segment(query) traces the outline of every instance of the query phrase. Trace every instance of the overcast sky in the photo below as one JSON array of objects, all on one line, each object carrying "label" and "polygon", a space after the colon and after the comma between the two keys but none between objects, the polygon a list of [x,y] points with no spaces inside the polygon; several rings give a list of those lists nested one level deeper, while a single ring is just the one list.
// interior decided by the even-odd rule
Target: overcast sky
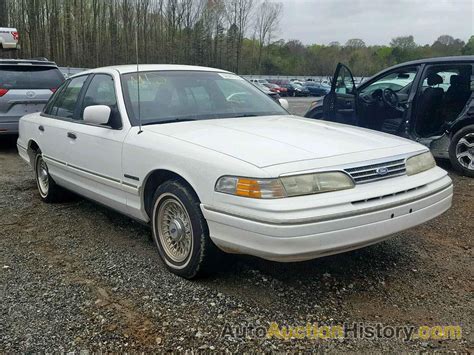
[{"label": "overcast sky", "polygon": [[419,44],[432,44],[441,34],[449,34],[464,41],[474,34],[474,0],[274,0],[283,3],[283,11],[278,33],[274,37],[286,39],[297,39],[306,44],[327,44],[332,41],[338,41],[343,45],[349,38],[362,38],[368,45],[377,44],[388,44],[393,37],[404,35],[413,35],[415,40]]}]

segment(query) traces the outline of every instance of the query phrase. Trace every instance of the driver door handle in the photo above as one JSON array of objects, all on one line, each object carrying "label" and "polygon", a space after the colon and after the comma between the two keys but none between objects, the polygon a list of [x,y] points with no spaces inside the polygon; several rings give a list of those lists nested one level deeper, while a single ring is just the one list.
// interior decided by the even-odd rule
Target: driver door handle
[{"label": "driver door handle", "polygon": [[76,134],[72,133],[73,132],[68,132],[67,135],[68,138],[75,140],[77,138]]},{"label": "driver door handle", "polygon": [[44,132],[44,128],[41,124],[38,128],[41,132]]}]

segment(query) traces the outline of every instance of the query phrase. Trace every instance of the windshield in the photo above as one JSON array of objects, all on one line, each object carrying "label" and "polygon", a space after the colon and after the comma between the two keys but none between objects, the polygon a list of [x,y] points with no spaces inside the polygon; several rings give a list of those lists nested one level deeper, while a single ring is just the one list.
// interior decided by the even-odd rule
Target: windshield
[{"label": "windshield", "polygon": [[[137,79],[137,73],[131,73],[122,75],[125,102],[127,106],[127,110],[134,124],[138,124],[138,108],[140,108],[140,118],[143,125],[179,121],[253,116],[282,115],[288,114],[280,105],[254,86],[235,74],[198,71],[151,71],[139,73],[139,86]],[[138,106],[138,96],[141,100]]]},{"label": "windshield", "polygon": [[408,87],[410,87],[415,77],[417,72],[417,67],[411,68],[404,68],[384,75],[361,90],[361,93],[370,94],[377,90],[391,89],[396,92],[404,90]]}]

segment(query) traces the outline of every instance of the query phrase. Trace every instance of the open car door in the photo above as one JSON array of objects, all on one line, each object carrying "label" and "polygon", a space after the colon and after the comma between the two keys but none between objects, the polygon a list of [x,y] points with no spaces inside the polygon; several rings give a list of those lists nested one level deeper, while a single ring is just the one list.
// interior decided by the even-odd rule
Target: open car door
[{"label": "open car door", "polygon": [[355,98],[356,90],[355,83],[351,72],[348,67],[341,63],[339,63],[336,68],[333,78],[330,92],[325,97],[323,103],[323,119],[325,120],[348,124],[357,125]]}]

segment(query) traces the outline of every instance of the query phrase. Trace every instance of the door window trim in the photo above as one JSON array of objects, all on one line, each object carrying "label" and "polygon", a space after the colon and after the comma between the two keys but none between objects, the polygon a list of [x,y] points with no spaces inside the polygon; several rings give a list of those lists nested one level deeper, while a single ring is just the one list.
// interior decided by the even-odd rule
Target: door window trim
[{"label": "door window trim", "polygon": [[84,122],[84,120],[78,119],[74,120],[74,122],[92,126],[105,128],[115,130],[123,130],[123,123],[122,116],[118,107],[118,98],[117,91],[115,85],[115,81],[113,75],[106,73],[99,72],[95,73],[91,73],[89,77],[84,84],[85,89],[79,94],[78,102],[79,104],[75,109],[74,115],[80,115],[83,105],[86,93],[89,88],[92,81],[97,75],[104,75],[108,76],[112,79],[115,98],[116,100],[116,107],[119,117],[120,122],[120,126],[116,128],[110,126],[104,125],[99,125],[88,122]]},{"label": "door window trim", "polygon": [[[331,92],[334,92],[335,94],[344,95],[355,95],[358,89],[357,89],[352,71],[349,68],[349,67],[342,63],[338,63],[336,70],[334,73],[331,85]],[[352,87],[350,92],[342,93],[338,93],[336,90],[337,80],[340,74],[342,68],[343,68],[350,74],[352,82]]]},{"label": "door window trim", "polygon": [[56,102],[58,98],[69,84],[69,80],[65,80],[58,88],[53,94],[48,102],[44,107],[41,113],[42,114],[46,114],[45,111],[49,110],[51,106],[53,106],[55,102]]},{"label": "door window trim", "polygon": [[[81,96],[82,91],[83,91],[85,86],[86,86],[91,74],[82,74],[84,75],[80,75],[72,77],[65,81],[65,85],[64,86],[59,94],[54,96],[54,103],[51,104],[52,106],[69,86],[72,80],[75,79],[85,76],[87,77],[83,84],[79,93],[78,98]],[[69,118],[57,115],[49,114],[43,111],[40,115],[44,117],[62,120],[67,121],[74,121],[74,119],[73,118]],[[74,108],[73,115],[74,116],[78,102],[77,100]],[[47,105],[48,109],[50,107],[49,102]]]},{"label": "door window trim", "polygon": [[[110,76],[115,83],[114,77],[108,73],[89,73],[75,76],[70,78],[64,82],[64,86],[62,89],[60,94],[67,88],[72,80],[83,76],[87,76],[86,80],[85,80],[80,92],[79,91],[78,99],[75,106],[73,116],[77,117],[76,116],[79,107],[81,107],[85,93],[90,84],[93,77],[98,74]],[[61,116],[48,114],[44,112],[44,111],[40,113],[40,116],[53,119],[90,126],[108,129],[111,130],[123,130],[123,122],[122,117],[118,108],[118,99],[116,89],[114,84],[114,89],[117,101],[117,109],[119,113],[121,125],[120,128],[114,128],[109,126],[101,125],[96,124],[88,122],[84,122],[84,120],[80,120]],[[60,95],[56,95],[54,99],[55,103]]]}]

